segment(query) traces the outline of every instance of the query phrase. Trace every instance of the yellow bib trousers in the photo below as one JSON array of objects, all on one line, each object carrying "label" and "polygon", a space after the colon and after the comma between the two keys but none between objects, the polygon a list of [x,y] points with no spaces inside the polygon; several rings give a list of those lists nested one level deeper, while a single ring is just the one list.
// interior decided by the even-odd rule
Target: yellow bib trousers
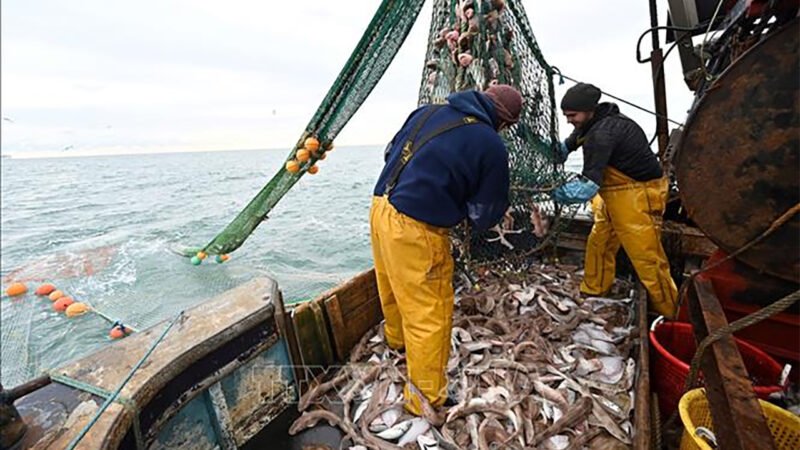
[{"label": "yellow bib trousers", "polygon": [[591,295],[602,295],[609,291],[615,279],[615,258],[620,245],[624,248],[639,278],[649,293],[651,308],[662,315],[673,319],[677,311],[677,288],[670,274],[669,263],[661,243],[661,228],[668,192],[668,181],[666,177],[644,182],[637,182],[614,168],[607,167],[604,173],[603,186],[592,201],[594,224],[588,239],[585,256],[585,276],[580,288],[582,292]]},{"label": "yellow bib trousers", "polygon": [[[450,251],[449,229],[425,224],[399,212],[390,204],[387,196],[374,196],[370,214],[371,239],[378,290],[385,321],[385,335],[389,346],[396,349],[405,347],[409,379],[422,393],[433,406],[441,406],[447,398],[447,384],[446,367],[449,356],[454,298],[452,283],[454,264]],[[404,390],[407,410],[416,415],[421,415],[420,399],[412,395],[407,385]]]}]

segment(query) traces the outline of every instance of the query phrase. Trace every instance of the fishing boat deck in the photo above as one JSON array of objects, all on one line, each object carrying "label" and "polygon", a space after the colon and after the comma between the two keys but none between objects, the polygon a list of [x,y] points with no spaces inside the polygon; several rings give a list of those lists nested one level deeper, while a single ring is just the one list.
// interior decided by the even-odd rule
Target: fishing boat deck
[{"label": "fishing boat deck", "polygon": [[[343,285],[323,294],[311,301],[297,307],[292,313],[291,327],[295,327],[294,333],[298,338],[296,346],[289,342],[289,347],[295,358],[307,365],[325,367],[330,367],[352,359],[350,354],[358,338],[376,325],[381,316],[372,314],[364,315],[363,311],[370,308],[379,310],[379,302],[374,284],[374,272],[368,271],[355,277]],[[281,448],[339,448],[343,434],[338,429],[321,422],[317,425],[290,437],[287,432],[290,424],[301,415],[294,409],[285,412],[253,441],[260,444],[280,442]],[[647,340],[637,338],[631,354],[636,359],[635,400],[633,421],[635,447],[640,448],[650,440],[649,375],[649,366],[647,358]],[[642,290],[637,290],[634,300],[633,324],[636,329],[634,336],[647,336],[646,305]],[[329,380],[333,372],[324,371],[317,381],[312,373],[306,373],[305,384],[310,388],[323,381]],[[341,405],[333,409],[341,418]],[[349,302],[359,299],[361,303],[355,307]],[[482,289],[493,289],[491,285],[484,285]],[[328,327],[329,333],[319,332]],[[259,448],[254,443],[250,448]],[[364,302],[365,297],[372,301]],[[329,319],[337,316],[342,319]],[[340,324],[349,324],[346,328]]]}]

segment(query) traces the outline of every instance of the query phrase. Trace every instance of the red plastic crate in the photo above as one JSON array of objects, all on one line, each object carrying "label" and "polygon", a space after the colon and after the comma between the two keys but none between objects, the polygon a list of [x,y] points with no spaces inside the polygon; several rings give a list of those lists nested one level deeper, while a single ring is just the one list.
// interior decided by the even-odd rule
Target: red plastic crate
[{"label": "red plastic crate", "polygon": [[[651,370],[652,390],[657,393],[662,420],[666,420],[677,408],[689,370],[689,365],[696,349],[696,344],[691,324],[678,322],[665,322],[657,324],[655,329],[650,331],[649,337],[651,346]],[[754,346],[740,339],[735,339],[750,378],[754,385],[754,391],[759,398],[766,399],[770,393],[782,390],[778,384],[782,369],[781,365],[771,357]]]}]

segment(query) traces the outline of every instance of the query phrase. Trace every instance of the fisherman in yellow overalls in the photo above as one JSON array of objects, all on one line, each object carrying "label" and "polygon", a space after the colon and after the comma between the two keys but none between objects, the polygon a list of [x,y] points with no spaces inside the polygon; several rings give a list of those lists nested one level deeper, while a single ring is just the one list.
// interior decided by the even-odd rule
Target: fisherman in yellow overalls
[{"label": "fisherman in yellow overalls", "polygon": [[583,294],[601,296],[610,290],[615,278],[615,261],[620,245],[624,248],[649,296],[652,309],[665,316],[673,319],[677,311],[677,290],[669,270],[669,264],[660,240],[661,225],[668,192],[668,182],[656,157],[650,148],[645,133],[635,122],[620,113],[617,105],[610,103],[598,103],[602,92],[592,84],[579,83],[567,91],[562,100],[561,108],[568,121],[576,129],[560,146],[557,159],[563,163],[570,152],[582,146],[584,162],[582,176],[559,187],[553,193],[553,199],[562,204],[584,203],[591,200],[594,222],[586,247],[584,279],[580,288]]},{"label": "fisherman in yellow overalls", "polygon": [[[433,406],[442,406],[447,400],[446,367],[450,352],[454,298],[452,282],[454,266],[450,248],[449,229],[468,218],[476,229],[486,229],[500,221],[509,206],[509,177],[508,154],[498,132],[518,121],[522,106],[522,96],[512,86],[496,85],[483,92],[469,91],[451,94],[446,105],[424,105],[412,113],[386,149],[386,164],[375,187],[370,215],[371,237],[377,283],[385,324],[386,343],[395,350],[405,348],[409,380]],[[407,385],[404,391],[407,409],[418,416],[422,412],[420,399]]]}]

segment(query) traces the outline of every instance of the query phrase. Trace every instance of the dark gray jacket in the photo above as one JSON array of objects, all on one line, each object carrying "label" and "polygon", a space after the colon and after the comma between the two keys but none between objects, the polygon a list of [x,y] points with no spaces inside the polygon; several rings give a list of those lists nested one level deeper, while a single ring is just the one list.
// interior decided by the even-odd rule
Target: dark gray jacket
[{"label": "dark gray jacket", "polygon": [[570,152],[582,146],[584,163],[582,174],[602,188],[603,172],[608,165],[637,181],[648,181],[661,177],[663,172],[656,156],[650,149],[646,135],[639,125],[619,112],[618,106],[613,103],[601,103],[596,107],[594,117],[583,128],[575,130],[564,142]]}]

